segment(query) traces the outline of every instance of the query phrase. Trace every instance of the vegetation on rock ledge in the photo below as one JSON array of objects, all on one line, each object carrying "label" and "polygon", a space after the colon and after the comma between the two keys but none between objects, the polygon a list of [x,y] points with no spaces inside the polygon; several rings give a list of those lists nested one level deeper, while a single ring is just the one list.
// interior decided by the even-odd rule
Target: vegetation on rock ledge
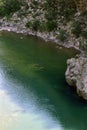
[{"label": "vegetation on rock ledge", "polygon": [[[37,32],[37,31],[42,32],[53,32],[53,36],[54,36],[61,41],[64,42],[67,40],[67,42],[76,42],[78,41],[80,46],[80,43],[83,43],[83,41],[87,39],[87,28],[86,24],[87,18],[87,13],[85,0],[43,0],[21,0],[0,0],[0,16],[2,20],[2,17],[9,17],[9,19],[10,23],[13,19],[14,20],[15,24],[19,22],[19,25],[24,28],[25,25],[25,27]],[[16,18],[15,16],[14,14],[16,14]],[[22,26],[21,24],[22,22]],[[81,40],[82,38],[82,41]]]}]

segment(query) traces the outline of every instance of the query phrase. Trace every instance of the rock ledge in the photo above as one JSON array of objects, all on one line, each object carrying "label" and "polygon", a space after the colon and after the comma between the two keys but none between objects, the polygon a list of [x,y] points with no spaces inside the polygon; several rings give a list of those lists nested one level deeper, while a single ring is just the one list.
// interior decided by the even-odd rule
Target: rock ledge
[{"label": "rock ledge", "polygon": [[71,86],[76,87],[77,92],[79,96],[80,96],[84,99],[87,100],[87,58],[81,56],[78,58],[72,58],[67,60],[67,69],[65,75],[67,83]]}]

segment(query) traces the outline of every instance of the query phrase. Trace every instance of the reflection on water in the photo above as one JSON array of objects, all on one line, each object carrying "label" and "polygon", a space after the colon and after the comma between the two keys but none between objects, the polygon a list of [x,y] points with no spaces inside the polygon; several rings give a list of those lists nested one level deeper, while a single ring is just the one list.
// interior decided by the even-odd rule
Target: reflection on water
[{"label": "reflection on water", "polygon": [[0,95],[0,114],[1,112],[0,117],[0,129],[3,130],[19,130],[17,129],[25,130],[23,129],[29,130],[27,129],[36,130],[34,129],[43,130],[51,129],[53,130],[57,130],[60,125],[59,126],[57,125],[56,127],[55,122],[53,122],[49,115],[46,115],[46,114],[43,110],[41,115],[37,110],[36,113],[33,109],[32,112],[30,107],[30,112],[27,113],[22,111],[22,109],[10,100],[8,96],[5,92],[1,90]]},{"label": "reflection on water", "polygon": [[25,130],[23,129],[29,130],[27,129],[36,130],[34,129],[43,130],[51,129],[53,130],[57,130],[60,125],[58,125],[56,126],[55,122],[53,122],[49,115],[47,115],[43,110],[41,115],[40,112],[33,110],[31,112],[31,108],[30,107],[30,112],[26,113],[27,112],[23,112],[22,108],[21,108],[11,101],[8,96],[5,92],[1,90],[0,95],[0,114],[1,112],[0,117],[0,129],[3,130],[19,130],[17,129]]},{"label": "reflection on water", "polygon": [[1,37],[0,38],[0,130],[85,130],[87,129],[86,125],[87,119],[87,106],[76,96],[75,92],[72,92],[67,85],[65,81],[64,75],[66,67],[66,59],[76,54],[77,52],[72,49],[69,51],[68,49],[62,48],[62,50],[56,45],[52,43],[49,44],[49,42],[46,43],[38,38],[23,36],[22,35],[23,39],[19,38],[22,36],[18,34],[3,32]]},{"label": "reflection on water", "polygon": [[[19,86],[22,88],[22,91],[21,88],[19,93],[18,89],[17,88],[18,93],[14,93],[12,91],[12,95],[18,96],[21,92],[22,95],[23,93],[23,98],[25,99],[22,99],[26,101],[26,98],[28,98],[28,101],[25,103],[23,100],[24,109],[19,105],[14,102],[9,95],[9,93],[3,88],[9,87],[7,86],[11,85],[15,87],[17,87],[13,85],[15,84],[12,84],[6,81],[4,74],[2,71],[3,70],[0,70],[1,74],[0,72],[0,129],[3,130],[20,130],[18,129],[25,130],[23,129],[28,130],[49,130],[47,129],[54,130],[61,130],[61,127],[59,123],[52,119],[52,118],[49,114],[49,113],[44,110],[40,110],[40,107],[38,110],[38,106],[37,106],[35,101],[34,100],[32,101],[31,97],[30,98],[26,95],[29,94],[30,97],[32,95],[31,94],[26,92],[25,94],[25,90],[21,87],[23,86]],[[23,102],[21,100],[21,97],[18,98],[19,102]],[[19,94],[17,95],[15,94]]]}]

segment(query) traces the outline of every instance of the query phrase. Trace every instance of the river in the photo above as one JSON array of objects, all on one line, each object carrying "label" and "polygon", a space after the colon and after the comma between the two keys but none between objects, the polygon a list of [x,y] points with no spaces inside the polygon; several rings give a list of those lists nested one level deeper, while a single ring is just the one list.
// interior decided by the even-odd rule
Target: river
[{"label": "river", "polygon": [[65,77],[64,75],[66,68],[66,60],[71,57],[76,56],[74,55],[78,52],[71,48],[71,49],[62,48],[56,44],[49,42],[45,42],[39,38],[38,38],[31,36],[26,36],[19,34],[12,33],[6,32],[1,32],[0,35],[0,130],[87,130],[87,107],[86,103],[81,100],[76,94],[74,90],[69,87],[65,81]]}]

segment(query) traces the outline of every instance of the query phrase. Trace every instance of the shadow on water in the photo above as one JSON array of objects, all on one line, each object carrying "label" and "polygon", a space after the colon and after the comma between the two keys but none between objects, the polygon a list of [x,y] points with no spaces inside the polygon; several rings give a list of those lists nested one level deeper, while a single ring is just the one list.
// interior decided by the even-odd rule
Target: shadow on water
[{"label": "shadow on water", "polygon": [[[43,41],[39,39],[32,37],[23,36],[14,34],[15,33],[9,34],[11,33],[5,33],[5,35],[1,37],[0,48],[1,48],[3,52],[0,56],[0,63],[3,74],[5,78],[5,85],[4,87],[5,89],[11,97],[13,101],[14,101],[19,105],[26,111],[28,111],[29,107],[33,107],[32,104],[34,102],[35,102],[38,108],[38,109],[42,109],[46,110],[55,118],[60,121],[61,125],[62,125],[64,130],[86,130],[87,128],[87,103],[81,99],[77,96],[75,90],[68,86],[66,82],[65,81],[65,77],[64,75],[66,67],[66,59],[72,57],[78,52],[74,50],[70,50],[63,48],[60,50],[57,45],[46,43]],[[30,104],[29,105],[29,101],[30,99],[32,103]],[[21,41],[20,37],[24,37]]]}]

